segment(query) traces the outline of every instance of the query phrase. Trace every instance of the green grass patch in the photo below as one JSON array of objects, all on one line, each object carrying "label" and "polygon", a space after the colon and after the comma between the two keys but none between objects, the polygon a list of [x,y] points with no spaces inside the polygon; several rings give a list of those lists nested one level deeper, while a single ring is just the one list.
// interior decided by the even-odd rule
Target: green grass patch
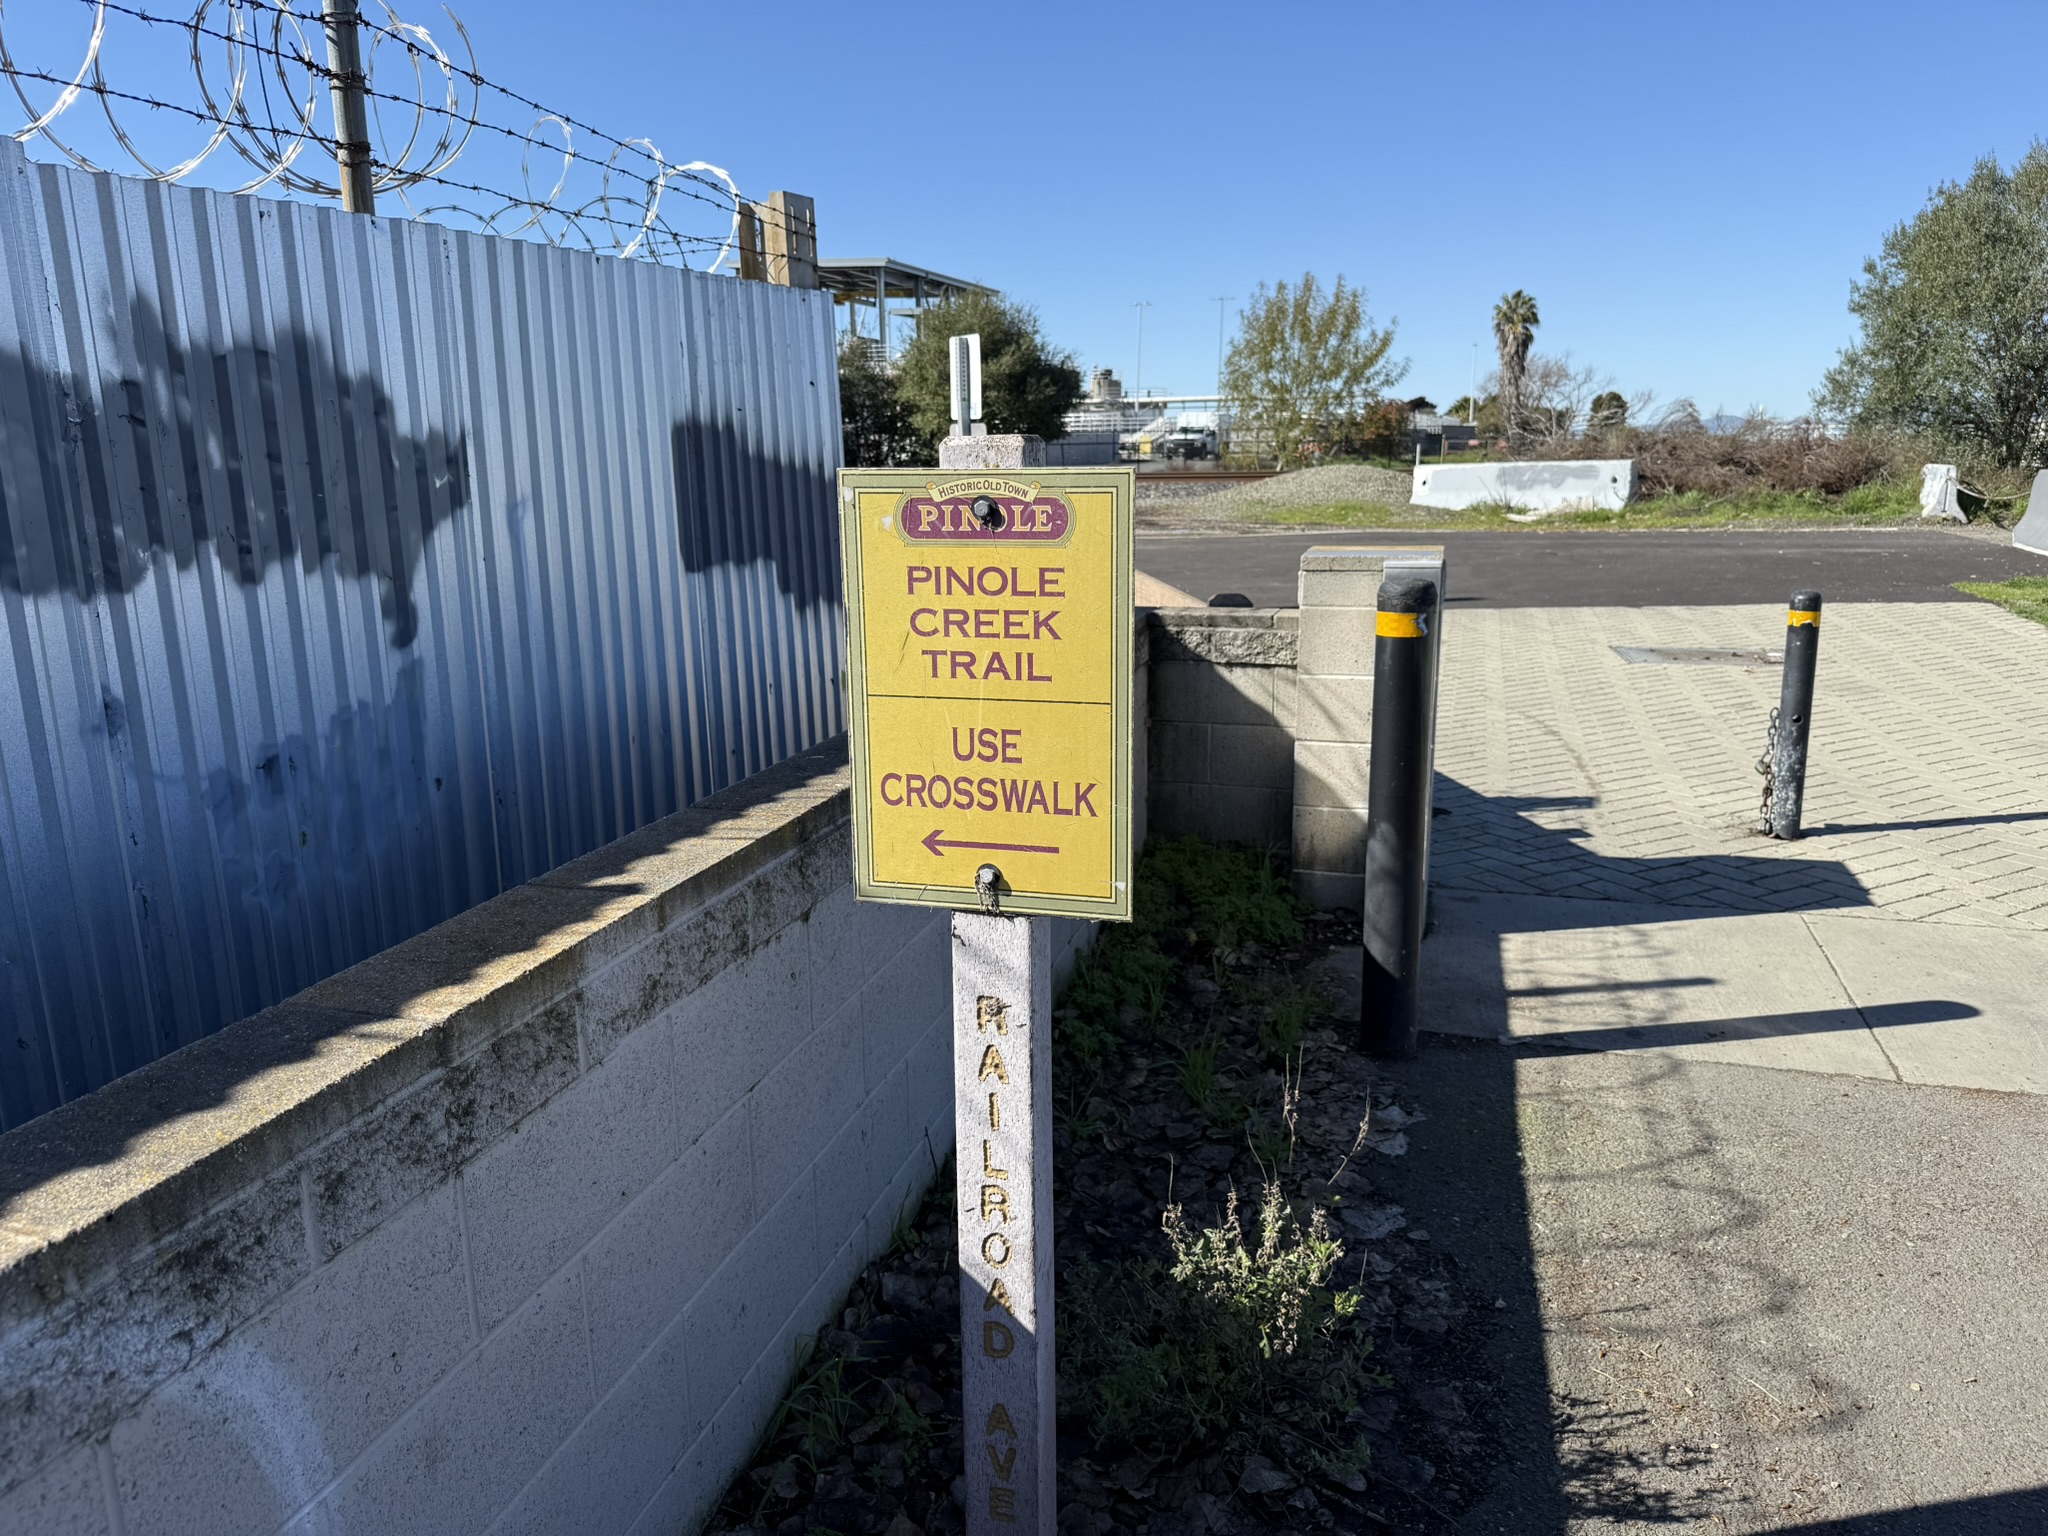
[{"label": "green grass patch", "polygon": [[1524,523],[1510,518],[1511,506],[1484,505],[1457,511],[1356,501],[1249,509],[1241,520],[1249,524],[1374,528],[1484,529],[1491,528],[1547,531],[1562,529],[1724,529],[1802,527],[1884,527],[1918,523],[1918,487],[1897,480],[1864,485],[1834,499],[1810,492],[1752,492],[1730,497],[1710,497],[1700,493],[1645,497],[1621,509],[1559,513]]},{"label": "green grass patch", "polygon": [[1976,597],[1995,603],[2024,618],[2048,626],[2048,577],[2022,576],[1999,582],[1964,582],[1955,584],[1957,589]]}]

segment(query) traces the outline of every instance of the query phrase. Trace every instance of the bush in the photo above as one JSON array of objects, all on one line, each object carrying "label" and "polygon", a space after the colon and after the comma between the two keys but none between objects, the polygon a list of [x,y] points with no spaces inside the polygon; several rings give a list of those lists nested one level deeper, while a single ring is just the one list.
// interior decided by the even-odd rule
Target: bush
[{"label": "bush", "polygon": [[1371,1341],[1357,1324],[1360,1294],[1329,1286],[1343,1251],[1317,1207],[1304,1228],[1275,1185],[1267,1185],[1257,1216],[1256,1242],[1247,1241],[1234,1192],[1217,1226],[1196,1229],[1177,1204],[1166,1208],[1162,1222],[1172,1262],[1153,1256],[1076,1270],[1062,1322],[1061,1381],[1070,1401],[1063,1408],[1086,1421],[1095,1438],[1177,1456],[1232,1440],[1299,1459],[1302,1444],[1318,1447],[1327,1470],[1363,1469],[1365,1448],[1344,1433],[1346,1419],[1376,1377],[1365,1368]]}]

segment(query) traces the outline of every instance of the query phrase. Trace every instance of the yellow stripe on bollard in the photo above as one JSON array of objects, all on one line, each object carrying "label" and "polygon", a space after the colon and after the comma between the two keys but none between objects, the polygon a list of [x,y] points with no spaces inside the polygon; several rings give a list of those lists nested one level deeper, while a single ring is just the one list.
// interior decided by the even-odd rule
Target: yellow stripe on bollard
[{"label": "yellow stripe on bollard", "polygon": [[1820,620],[1819,610],[1808,610],[1790,609],[1788,613],[1788,627],[1817,626]]},{"label": "yellow stripe on bollard", "polygon": [[1421,615],[1416,614],[1389,612],[1378,612],[1376,634],[1381,637],[1400,638],[1420,638],[1425,635]]}]

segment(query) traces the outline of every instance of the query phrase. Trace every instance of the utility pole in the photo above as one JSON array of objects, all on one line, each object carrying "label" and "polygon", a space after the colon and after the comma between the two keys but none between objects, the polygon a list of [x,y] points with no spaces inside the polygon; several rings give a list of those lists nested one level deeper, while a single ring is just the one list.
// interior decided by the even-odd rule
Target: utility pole
[{"label": "utility pole", "polygon": [[1223,378],[1225,347],[1226,306],[1235,296],[1218,296],[1219,310],[1219,320],[1216,380],[1216,391],[1220,410],[1223,392]]},{"label": "utility pole", "polygon": [[373,164],[367,112],[367,78],[361,62],[357,0],[322,0],[323,25],[326,38],[335,135],[335,148],[342,205],[346,211],[369,214],[374,212]]},{"label": "utility pole", "polygon": [[1151,306],[1149,301],[1136,301],[1133,306],[1137,311],[1137,363],[1134,375],[1134,385],[1133,394],[1135,399],[1142,399],[1142,370],[1144,311]]}]

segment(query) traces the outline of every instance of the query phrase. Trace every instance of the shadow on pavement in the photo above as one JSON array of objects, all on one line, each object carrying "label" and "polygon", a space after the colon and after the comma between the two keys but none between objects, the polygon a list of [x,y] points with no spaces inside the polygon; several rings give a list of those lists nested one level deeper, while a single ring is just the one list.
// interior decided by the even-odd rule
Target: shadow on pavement
[{"label": "shadow on pavement", "polygon": [[[1722,1524],[1731,1513],[1726,1489],[1710,1474],[1708,1448],[1665,1445],[1651,1455],[1626,1404],[1583,1400],[1554,1392],[1545,1345],[1547,1325],[1537,1279],[1517,1077],[1518,1062],[1562,1045],[1623,1050],[1668,1043],[1666,1034],[1713,1034],[1716,1024],[1619,1031],[1611,1043],[1580,1036],[1534,1043],[1507,1042],[1507,994],[1496,933],[1423,948],[1426,1031],[1417,1060],[1387,1065],[1385,1075],[1426,1116],[1409,1130],[1411,1151],[1375,1179],[1452,1259],[1473,1305],[1494,1312],[1494,1327],[1475,1331],[1444,1369],[1488,1386],[1484,1415],[1497,1459],[1487,1489],[1447,1529],[1557,1536],[1575,1526]],[[1688,916],[1869,904],[1869,895],[1846,867],[1834,861],[1753,854],[1611,859],[1586,849],[1573,830],[1541,826],[1526,812],[1588,806],[1588,798],[1489,798],[1439,774],[1433,867],[1447,896],[1494,890],[1554,899],[1559,927],[1611,923],[1616,900],[1682,906]],[[1781,1033],[1866,1027],[1852,1010],[1729,1022],[1729,1031]],[[1884,1023],[1967,1017],[1975,1010],[1939,1000],[1896,1006]],[[1952,1524],[1869,1526],[1873,1532],[1965,1529]],[[1653,1163],[1624,1173],[1649,1180],[1668,1175]],[[1714,985],[1715,977],[1670,978],[1670,987]],[[1765,1290],[1796,1283],[1788,1275],[1758,1275]],[[1604,983],[1532,991],[1602,991]],[[1671,1149],[1674,1159],[1700,1148]]]},{"label": "shadow on pavement", "polygon": [[1919,1506],[1901,1510],[1779,1528],[1784,1536],[2035,1536],[2048,1531],[2048,1488],[2038,1488]]},{"label": "shadow on pavement", "polygon": [[1771,1015],[1639,1025],[1612,1029],[1563,1029],[1546,1032],[1541,1037],[1547,1044],[1591,1051],[1620,1051],[1651,1049],[1729,1039],[1757,1039],[1954,1021],[1981,1016],[1981,1010],[1969,1004],[1946,1000],[1927,1000],[1904,1003],[1810,1010]]},{"label": "shadow on pavement", "polygon": [[2048,821],[2048,811],[1935,818],[1884,823],[1850,824],[1827,823],[1804,829],[1804,836],[1809,837],[1844,834],[1927,830],[1953,827],[2004,825],[2042,821]]}]

